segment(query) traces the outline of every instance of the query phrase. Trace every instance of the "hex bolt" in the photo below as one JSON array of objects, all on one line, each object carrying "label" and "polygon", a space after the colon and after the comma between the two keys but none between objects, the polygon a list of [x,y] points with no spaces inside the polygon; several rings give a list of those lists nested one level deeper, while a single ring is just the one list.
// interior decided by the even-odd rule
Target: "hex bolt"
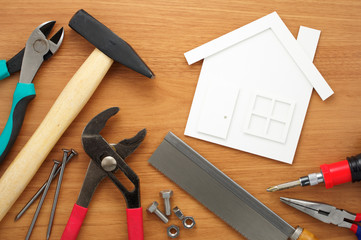
[{"label": "hex bolt", "polygon": [[162,190],[164,191],[160,191],[160,195],[164,200],[165,210],[165,214],[168,216],[172,215],[171,214],[170,197],[174,196],[173,195],[173,191],[171,190]]},{"label": "hex bolt", "polygon": [[167,235],[171,238],[175,238],[179,236],[179,227],[175,225],[172,225],[168,227],[167,230]]},{"label": "hex bolt", "polygon": [[158,204],[159,205],[155,200],[152,204],[151,203],[147,209],[150,213],[155,213],[164,223],[168,223],[169,220],[168,219],[158,208]]}]

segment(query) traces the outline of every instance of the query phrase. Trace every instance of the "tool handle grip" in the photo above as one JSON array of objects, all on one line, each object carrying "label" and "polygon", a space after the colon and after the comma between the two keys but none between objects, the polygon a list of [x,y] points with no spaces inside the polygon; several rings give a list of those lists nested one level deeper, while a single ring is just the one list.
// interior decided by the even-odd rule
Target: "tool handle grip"
[{"label": "tool handle grip", "polygon": [[[350,229],[355,233],[358,239],[359,240],[361,240],[361,228],[356,224],[352,224]],[[356,219],[355,221],[357,221]]]},{"label": "tool handle grip", "polygon": [[6,62],[6,60],[0,60],[0,80],[1,80],[5,78],[10,76],[10,74],[7,67]]},{"label": "tool handle grip", "polygon": [[144,238],[143,226],[143,222],[142,207],[138,208],[130,209],[126,209],[127,217],[128,235],[128,239],[131,240],[143,240]]},{"label": "tool handle grip", "polygon": [[303,229],[303,230],[298,239],[296,240],[318,240],[318,238],[312,233],[306,229]]},{"label": "tool handle grip", "polygon": [[78,235],[84,219],[88,210],[87,208],[74,204],[74,206],[66,226],[63,233],[61,237],[61,240],[76,240],[76,239]]},{"label": "tool handle grip", "polygon": [[31,180],[49,153],[62,135],[71,123],[76,117],[88,101],[107,72],[113,62],[114,61],[96,48],[79,69],[68,83],[55,102],[42,122],[27,143],[12,162],[0,179],[0,222]]},{"label": "tool handle grip", "polygon": [[10,114],[6,124],[0,136],[0,164],[4,160],[7,154],[14,143],[20,131],[28,104],[35,96],[35,89],[32,83],[26,84],[28,83],[18,83],[14,92],[12,106]]},{"label": "tool handle grip", "polygon": [[324,164],[320,166],[323,176],[326,188],[332,188],[333,186],[349,182],[354,182],[361,181],[361,154],[351,157],[347,157],[347,160],[345,160],[329,164]]}]

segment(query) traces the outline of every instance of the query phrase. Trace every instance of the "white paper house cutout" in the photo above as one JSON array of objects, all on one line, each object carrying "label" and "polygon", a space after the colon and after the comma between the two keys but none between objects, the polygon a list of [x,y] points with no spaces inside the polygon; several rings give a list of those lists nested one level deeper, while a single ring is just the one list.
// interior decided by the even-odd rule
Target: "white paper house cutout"
[{"label": "white paper house cutout", "polygon": [[292,163],[313,88],[317,91],[320,97],[324,100],[334,93],[312,62],[318,42],[320,31],[301,26],[297,41],[291,34],[276,12],[268,15],[186,53],[185,56],[189,64],[204,59],[199,79],[185,131],[186,135],[266,157],[288,163]]}]

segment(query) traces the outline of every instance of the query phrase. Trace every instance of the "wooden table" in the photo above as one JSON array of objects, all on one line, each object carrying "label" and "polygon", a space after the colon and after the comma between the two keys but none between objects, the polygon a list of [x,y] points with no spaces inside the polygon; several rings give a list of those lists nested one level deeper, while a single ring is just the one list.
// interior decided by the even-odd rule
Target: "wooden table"
[{"label": "wooden table", "polygon": [[[361,82],[361,2],[356,0],[338,1],[333,0],[323,1],[235,1],[168,1],[73,1],[65,0],[60,3],[49,1],[2,1],[0,13],[0,48],[1,58],[8,59],[23,47],[32,30],[41,23],[50,20],[58,20],[55,29],[65,26],[65,39],[58,53],[41,67],[34,81],[37,96],[30,104],[20,134],[7,158],[0,168],[0,176],[34,132],[68,81],[91,52],[94,47],[68,27],[69,20],[77,10],[83,8],[132,45],[156,75],[155,80],[150,80],[118,64],[114,64],[88,103],[58,142],[31,182],[0,224],[0,239],[21,239],[25,237],[36,206],[32,206],[18,222],[13,221],[15,216],[48,177],[54,159],[61,160],[62,148],[74,148],[80,153],[66,168],[54,222],[51,239],[59,239],[63,231],[82,184],[89,161],[81,146],[81,133],[87,122],[98,113],[111,106],[120,106],[120,113],[110,121],[102,134],[110,143],[132,136],[140,129],[146,127],[149,133],[140,148],[126,160],[141,179],[141,195],[144,212],[144,229],[146,239],[167,239],[165,224],[144,210],[154,200],[161,202],[159,191],[165,189],[173,189],[172,206],[176,205],[187,215],[194,216],[198,225],[192,230],[181,229],[181,239],[240,239],[244,238],[176,185],[146,162],[168,131],[173,132],[225,173],[293,226],[299,225],[308,229],[321,239],[357,239],[351,231],[322,223],[285,205],[278,200],[280,196],[321,201],[355,212],[361,211],[360,205],[356,204],[361,197],[361,185],[348,183],[328,190],[322,185],[270,193],[265,190],[268,186],[292,180],[312,172],[318,172],[320,164],[336,162],[361,151]],[[324,103],[315,92],[312,97],[293,165],[289,165],[185,136],[184,131],[202,63],[187,66],[183,53],[276,10],[295,36],[300,25],[323,30],[314,63],[336,93]],[[111,181],[106,179],[98,188],[93,198],[78,239],[127,239],[127,231],[124,199]],[[0,129],[4,127],[11,107],[12,95],[20,74],[16,74],[0,82]],[[52,184],[32,235],[32,239],[45,239],[47,226],[56,184]],[[181,224],[173,214],[169,223]]]}]

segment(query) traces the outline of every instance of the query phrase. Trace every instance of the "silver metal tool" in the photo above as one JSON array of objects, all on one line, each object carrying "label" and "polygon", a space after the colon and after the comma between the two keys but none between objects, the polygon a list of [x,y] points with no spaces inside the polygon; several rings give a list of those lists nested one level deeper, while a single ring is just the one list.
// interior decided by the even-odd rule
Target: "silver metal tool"
[{"label": "silver metal tool", "polygon": [[359,239],[361,239],[361,228],[358,223],[361,221],[361,214],[354,214],[349,212],[345,210],[339,209],[334,206],[328,204],[317,202],[308,201],[281,197],[280,200],[284,203],[321,221],[325,223],[332,224],[336,225],[336,226],[345,228],[349,229],[354,232]]},{"label": "silver metal tool", "polygon": [[[17,221],[29,208],[38,198],[44,190],[46,188],[47,182],[46,180],[42,186],[33,196],[29,201],[23,208],[16,216],[14,221]],[[66,161],[67,163],[71,160],[73,156],[77,155],[77,153],[76,151],[72,149],[72,151],[69,155]],[[54,177],[52,178],[52,182],[56,176],[60,173],[61,168],[59,166],[54,174]]]},{"label": "silver metal tool", "polygon": [[323,174],[321,173],[313,173],[302,177],[297,180],[281,184],[267,188],[268,193],[269,192],[273,192],[288,189],[300,186],[302,187],[305,186],[313,186],[324,182]]},{"label": "silver metal tool", "polygon": [[179,236],[179,227],[175,225],[172,225],[167,228],[167,233],[168,237],[173,238],[175,238]]},{"label": "silver metal tool", "polygon": [[153,203],[148,206],[147,210],[151,213],[155,213],[164,223],[168,223],[169,220],[168,219],[158,208],[158,204],[159,205],[155,200]]},{"label": "silver metal tool", "polygon": [[28,232],[26,236],[26,240],[30,239],[31,234],[36,222],[38,216],[40,212],[41,208],[46,196],[51,183],[54,176],[54,174],[59,164],[62,164],[58,161],[54,160],[54,164],[51,172],[49,176],[47,184],[42,196],[40,200],[37,208],[30,226]]},{"label": "silver metal tool", "polygon": [[196,199],[240,233],[250,240],[278,240],[297,239],[305,233],[309,233],[299,228],[295,229],[236,183],[172,133],[170,131],[160,145],[149,159],[149,163],[164,174]]},{"label": "silver metal tool", "polygon": [[165,210],[165,214],[168,216],[172,215],[171,214],[170,198],[173,196],[173,191],[171,190],[162,190],[164,191],[160,191],[160,195],[164,200]]}]

